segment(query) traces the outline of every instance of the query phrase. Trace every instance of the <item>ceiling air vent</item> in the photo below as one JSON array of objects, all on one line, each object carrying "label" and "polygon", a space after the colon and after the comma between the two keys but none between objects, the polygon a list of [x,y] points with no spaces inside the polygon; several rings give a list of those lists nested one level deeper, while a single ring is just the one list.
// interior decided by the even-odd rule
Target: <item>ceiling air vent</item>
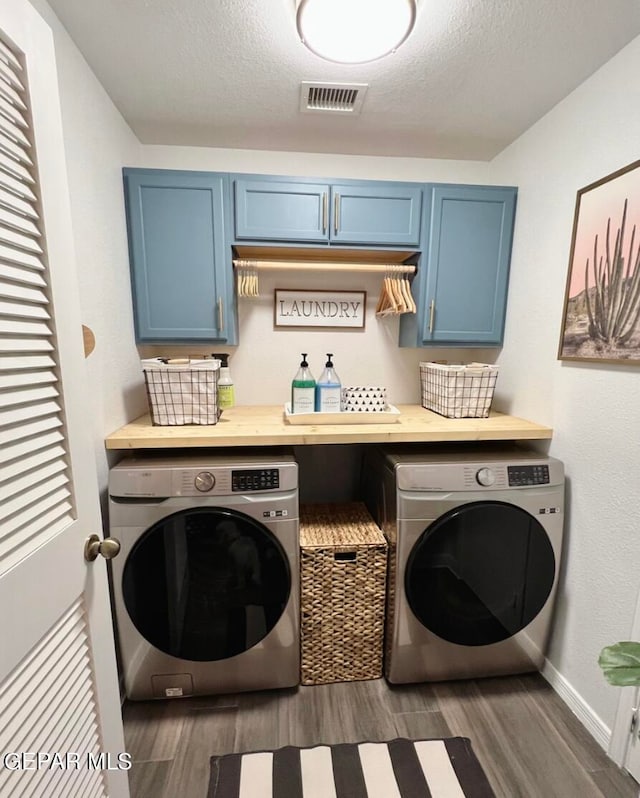
[{"label": "ceiling air vent", "polygon": [[301,92],[300,111],[309,113],[331,112],[356,114],[360,112],[368,84],[317,83],[311,82],[301,82]]}]

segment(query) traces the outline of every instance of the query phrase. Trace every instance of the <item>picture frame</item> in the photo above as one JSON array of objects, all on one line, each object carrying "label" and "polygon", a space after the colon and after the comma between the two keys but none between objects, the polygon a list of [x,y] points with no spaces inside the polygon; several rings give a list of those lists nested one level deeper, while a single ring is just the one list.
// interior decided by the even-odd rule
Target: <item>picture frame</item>
[{"label": "picture frame", "polygon": [[366,291],[354,291],[302,289],[276,289],[274,291],[274,328],[279,329],[283,328],[294,329],[304,328],[323,329],[355,329],[364,330],[366,311]]},{"label": "picture frame", "polygon": [[559,360],[640,365],[640,159],[581,189],[577,193],[558,353]]}]

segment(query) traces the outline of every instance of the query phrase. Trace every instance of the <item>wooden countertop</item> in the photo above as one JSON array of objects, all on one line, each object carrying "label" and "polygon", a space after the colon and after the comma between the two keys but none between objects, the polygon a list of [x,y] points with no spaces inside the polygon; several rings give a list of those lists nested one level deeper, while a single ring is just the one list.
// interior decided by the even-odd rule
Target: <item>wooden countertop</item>
[{"label": "wooden countertop", "polygon": [[524,419],[495,412],[485,419],[449,419],[415,405],[399,405],[399,420],[392,424],[292,425],[283,420],[283,406],[239,406],[225,411],[216,425],[153,426],[147,414],[115,431],[106,438],[106,448],[113,450],[201,447],[257,446],[314,444],[478,441],[551,439],[553,432],[551,428]]}]

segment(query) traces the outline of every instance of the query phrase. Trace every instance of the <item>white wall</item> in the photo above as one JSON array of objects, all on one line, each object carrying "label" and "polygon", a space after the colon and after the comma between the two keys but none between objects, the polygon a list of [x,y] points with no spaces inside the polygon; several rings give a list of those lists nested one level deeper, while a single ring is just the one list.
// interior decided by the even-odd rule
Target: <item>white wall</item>
[{"label": "white wall", "polygon": [[30,0],[50,26],[54,35],[77,267],[83,323],[92,329],[96,340],[95,351],[86,359],[87,379],[87,411],[91,418],[100,487],[103,493],[106,485],[108,466],[104,445],[104,436],[146,410],[146,397],[140,382],[139,360],[133,337],[133,320],[131,307],[128,256],[122,185],[122,164],[139,158],[140,144],[86,63],[81,54],[44,0]]},{"label": "white wall", "polygon": [[513,413],[551,424],[555,430],[550,452],[564,461],[568,478],[569,510],[563,568],[564,576],[549,659],[554,667],[607,727],[612,727],[619,691],[606,684],[596,663],[601,647],[629,636],[640,578],[640,507],[638,498],[640,481],[640,372],[637,366],[560,362],[556,360],[577,190],[638,159],[640,135],[640,41],[639,37],[492,162],[492,179],[518,185],[519,192],[504,351],[500,355],[500,389]]},{"label": "white wall", "polygon": [[373,156],[336,155],[316,153],[285,152],[166,146],[144,146],[140,166],[152,168],[165,168],[289,175],[306,177],[311,176],[330,178],[374,179],[425,182],[430,181],[445,182],[450,181],[476,183],[490,182],[490,164],[485,162]]}]

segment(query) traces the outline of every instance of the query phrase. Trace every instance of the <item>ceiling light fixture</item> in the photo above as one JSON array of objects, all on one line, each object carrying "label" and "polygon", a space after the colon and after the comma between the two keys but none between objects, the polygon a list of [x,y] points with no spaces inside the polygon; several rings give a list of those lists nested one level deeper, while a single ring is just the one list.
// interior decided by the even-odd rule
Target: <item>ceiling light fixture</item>
[{"label": "ceiling light fixture", "polygon": [[378,59],[394,51],[406,40],[414,26],[416,15],[416,0],[298,0],[297,17],[297,27],[302,42],[315,54],[327,60],[343,63],[364,63]]}]

